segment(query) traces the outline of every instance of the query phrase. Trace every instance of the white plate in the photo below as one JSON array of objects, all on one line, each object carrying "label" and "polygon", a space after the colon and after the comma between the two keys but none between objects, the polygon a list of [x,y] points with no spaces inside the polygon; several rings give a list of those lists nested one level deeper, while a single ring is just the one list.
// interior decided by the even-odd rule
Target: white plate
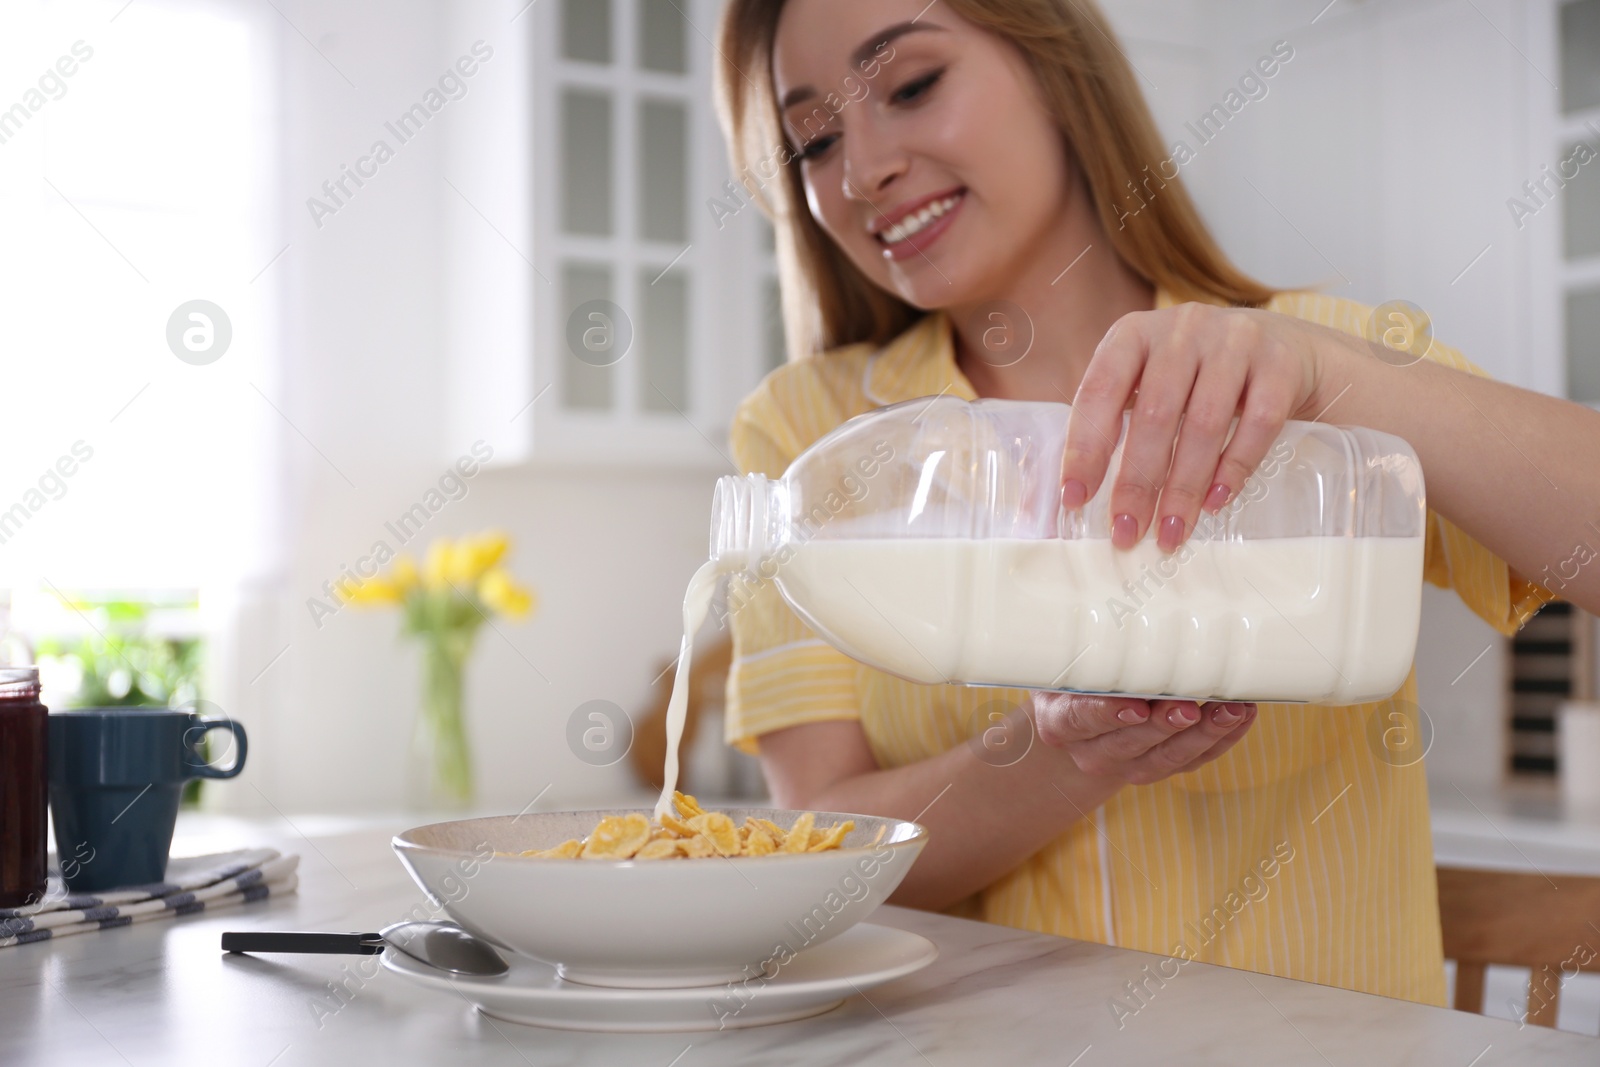
[{"label": "white plate", "polygon": [[893,928],[862,922],[830,941],[797,954],[770,978],[756,977],[742,983],[683,988],[635,989],[587,986],[562,980],[551,965],[518,956],[511,958],[508,973],[490,978],[450,976],[388,948],[381,960],[385,968],[420,984],[458,992],[487,1015],[507,1021],[561,1029],[612,1032],[653,1032],[733,1029],[801,1019],[831,1010],[849,996],[922,969],[937,957],[937,947],[923,936]]}]

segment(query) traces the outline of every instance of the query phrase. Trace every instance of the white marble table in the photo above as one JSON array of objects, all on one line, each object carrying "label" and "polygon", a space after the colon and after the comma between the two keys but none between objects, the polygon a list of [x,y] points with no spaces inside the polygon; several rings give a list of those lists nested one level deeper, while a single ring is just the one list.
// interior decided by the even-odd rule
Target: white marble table
[{"label": "white marble table", "polygon": [[264,844],[302,855],[299,895],[223,912],[0,950],[0,1064],[271,1067],[384,1064],[625,1065],[684,1067],[718,1064],[1008,1065],[1197,1064],[1440,1065],[1444,1067],[1600,1063],[1600,1040],[1201,964],[1188,964],[1119,1029],[1109,1004],[1158,957],[896,908],[878,911],[873,920],[922,933],[939,944],[936,963],[811,1020],[738,1031],[650,1035],[606,1035],[547,1030],[488,1020],[456,998],[412,986],[387,971],[368,981],[347,981],[342,1006],[330,1014],[330,984],[348,978],[355,957],[223,955],[217,942],[224,928],[374,930],[422,900],[387,847],[394,825],[299,819],[270,821],[188,819],[180,825],[179,853]]}]

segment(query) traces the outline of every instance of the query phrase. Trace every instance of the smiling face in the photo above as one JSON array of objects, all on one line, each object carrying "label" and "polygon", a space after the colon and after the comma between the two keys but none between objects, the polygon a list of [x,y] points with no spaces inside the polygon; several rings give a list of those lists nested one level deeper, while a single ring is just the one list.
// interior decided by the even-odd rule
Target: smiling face
[{"label": "smiling face", "polygon": [[772,49],[774,84],[791,150],[797,151],[809,211],[824,231],[867,277],[918,308],[959,308],[1006,294],[1035,266],[1060,263],[1059,240],[1073,210],[1086,211],[1060,134],[1018,49],[968,22],[945,6],[930,7],[922,0],[786,0]]}]

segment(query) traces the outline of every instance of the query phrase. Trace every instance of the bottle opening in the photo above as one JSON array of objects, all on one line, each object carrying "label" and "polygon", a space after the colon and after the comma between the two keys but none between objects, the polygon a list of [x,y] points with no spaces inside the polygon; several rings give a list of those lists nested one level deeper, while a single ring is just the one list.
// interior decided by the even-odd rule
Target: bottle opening
[{"label": "bottle opening", "polygon": [[722,570],[738,569],[754,570],[774,548],[776,539],[773,526],[776,515],[773,500],[780,484],[757,474],[742,477],[730,475],[719,478],[714,492],[710,530],[710,558],[720,564]]}]

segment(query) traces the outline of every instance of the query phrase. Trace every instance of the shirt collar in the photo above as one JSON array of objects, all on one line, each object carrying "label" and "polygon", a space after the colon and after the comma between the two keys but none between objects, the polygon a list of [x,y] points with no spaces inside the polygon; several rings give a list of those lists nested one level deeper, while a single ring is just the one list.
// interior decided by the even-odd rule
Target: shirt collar
[{"label": "shirt collar", "polygon": [[[945,312],[935,311],[926,315],[868,359],[863,373],[862,391],[872,403],[882,406],[927,396],[950,395],[969,401],[978,399],[975,390],[956,364],[951,323]],[[1156,287],[1155,309],[1173,306],[1173,300],[1165,288]]]}]

